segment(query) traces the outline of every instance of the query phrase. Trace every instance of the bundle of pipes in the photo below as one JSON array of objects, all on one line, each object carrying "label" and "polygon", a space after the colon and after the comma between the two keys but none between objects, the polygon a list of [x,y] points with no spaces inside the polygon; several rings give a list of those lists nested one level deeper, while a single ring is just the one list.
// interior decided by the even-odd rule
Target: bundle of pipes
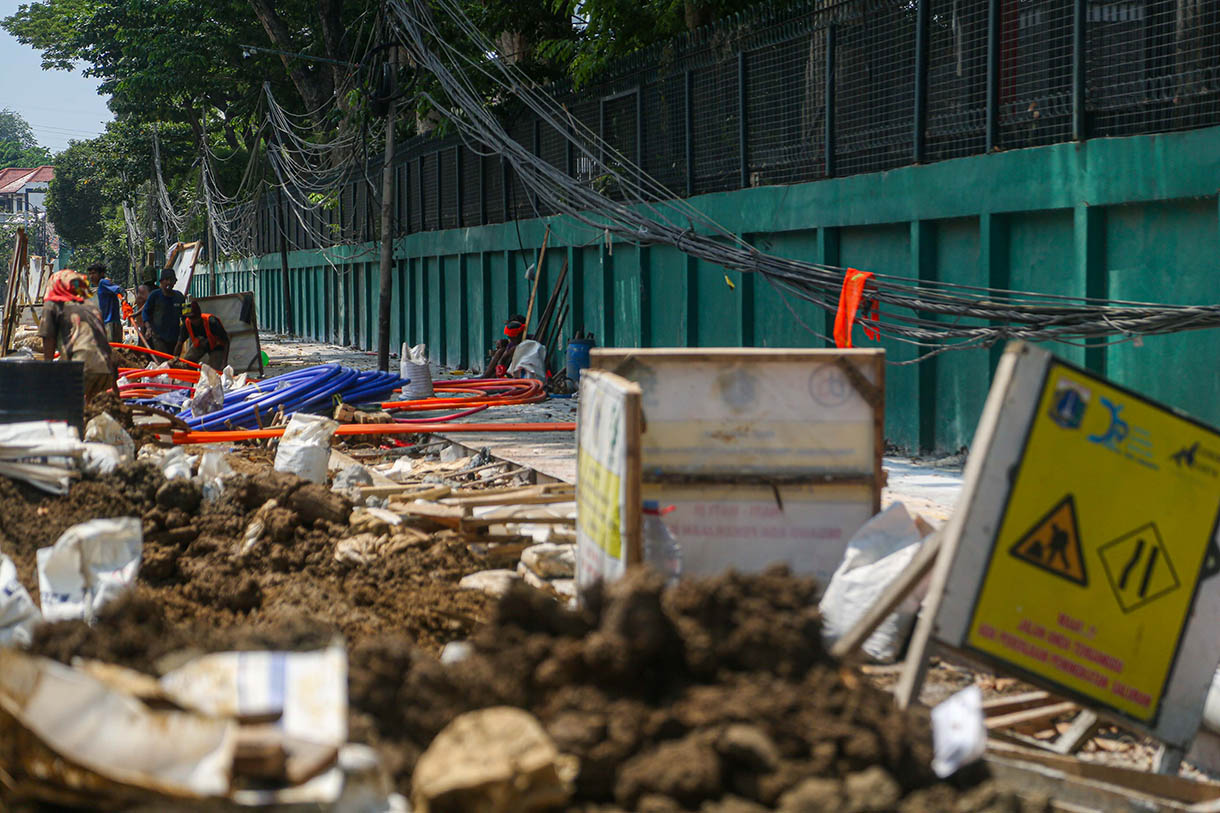
[{"label": "bundle of pipes", "polygon": [[[516,423],[460,424],[452,422],[495,406],[511,406],[539,402],[546,398],[541,382],[530,379],[459,379],[435,384],[436,397],[411,400],[383,400],[408,382],[393,374],[352,369],[333,364],[311,367],[254,383],[226,394],[225,403],[219,410],[196,417],[187,407],[178,414],[192,430],[174,434],[175,443],[229,442],[278,437],[283,434],[283,426],[263,427],[268,423],[278,423],[295,412],[316,410],[337,401],[354,404],[375,403],[396,416],[393,424],[351,424],[340,427],[337,435],[382,435],[451,432],[500,431],[574,431],[573,423]],[[191,369],[121,369],[127,383],[120,387],[121,395],[130,399],[153,397],[169,390],[191,390],[201,375],[197,364]],[[114,345],[158,357],[172,358],[157,351],[126,345]],[[402,417],[411,413],[454,410],[458,411],[431,417]]]}]

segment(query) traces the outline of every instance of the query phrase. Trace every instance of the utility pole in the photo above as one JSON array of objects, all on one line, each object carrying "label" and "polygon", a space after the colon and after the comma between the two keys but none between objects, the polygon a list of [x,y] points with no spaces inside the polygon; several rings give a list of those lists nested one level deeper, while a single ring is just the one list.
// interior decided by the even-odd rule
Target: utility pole
[{"label": "utility pole", "polygon": [[381,224],[379,313],[378,318],[378,366],[380,371],[388,371],[391,316],[394,227],[393,221],[395,129],[397,108],[396,94],[397,46],[390,48],[388,92],[390,96],[385,129],[385,142],[381,192]]},{"label": "utility pole", "polygon": [[284,311],[284,331],[288,334],[293,334],[293,317],[288,255],[286,227],[286,208],[284,202],[282,185],[277,185],[277,194],[281,264],[282,287]]}]

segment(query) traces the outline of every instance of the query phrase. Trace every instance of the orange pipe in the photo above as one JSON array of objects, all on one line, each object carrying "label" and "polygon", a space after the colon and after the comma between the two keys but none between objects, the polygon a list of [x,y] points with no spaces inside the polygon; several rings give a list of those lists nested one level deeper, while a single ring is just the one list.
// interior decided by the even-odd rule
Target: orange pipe
[{"label": "orange pipe", "polygon": [[[549,422],[545,423],[494,423],[440,424],[399,423],[393,424],[343,424],[336,430],[335,435],[348,436],[409,434],[423,434],[512,431],[517,432],[552,432],[575,431],[575,422]],[[278,438],[284,434],[285,427],[269,428],[270,429],[175,432],[173,436],[174,444],[230,443],[246,440]]]},{"label": "orange pipe", "polygon": [[[118,348],[130,350],[170,360],[174,360],[176,357],[172,355],[145,347],[123,343],[113,342],[109,345],[113,348]],[[200,364],[184,359],[178,359],[179,361],[196,369],[200,368]]]}]

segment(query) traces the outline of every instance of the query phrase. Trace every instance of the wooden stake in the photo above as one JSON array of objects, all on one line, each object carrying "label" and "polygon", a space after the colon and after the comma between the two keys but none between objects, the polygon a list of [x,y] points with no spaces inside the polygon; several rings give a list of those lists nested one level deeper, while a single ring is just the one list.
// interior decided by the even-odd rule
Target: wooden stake
[{"label": "wooden stake", "polygon": [[540,281],[542,277],[544,261],[550,234],[550,226],[548,225],[544,234],[544,238],[541,246],[538,260],[535,266],[535,277],[528,306],[522,334],[523,338],[529,336],[529,327],[534,307]]}]

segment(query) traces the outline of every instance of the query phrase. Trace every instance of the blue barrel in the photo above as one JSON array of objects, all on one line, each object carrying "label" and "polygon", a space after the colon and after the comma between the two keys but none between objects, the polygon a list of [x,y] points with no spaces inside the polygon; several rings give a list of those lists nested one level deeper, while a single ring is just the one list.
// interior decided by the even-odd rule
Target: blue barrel
[{"label": "blue barrel", "polygon": [[579,382],[580,372],[590,366],[590,351],[594,344],[594,339],[573,339],[568,344],[566,356],[566,373],[568,378],[574,382]]}]

